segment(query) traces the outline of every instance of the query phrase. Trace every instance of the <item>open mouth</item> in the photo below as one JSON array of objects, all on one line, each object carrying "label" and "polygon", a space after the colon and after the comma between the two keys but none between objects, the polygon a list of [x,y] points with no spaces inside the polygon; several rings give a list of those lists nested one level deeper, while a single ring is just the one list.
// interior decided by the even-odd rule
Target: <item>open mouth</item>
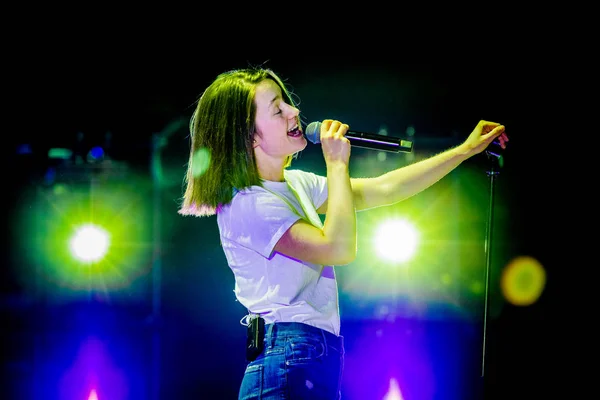
[{"label": "open mouth", "polygon": [[302,136],[303,132],[298,128],[300,127],[295,127],[295,128],[289,131],[288,131],[287,135],[291,137],[297,137]]}]

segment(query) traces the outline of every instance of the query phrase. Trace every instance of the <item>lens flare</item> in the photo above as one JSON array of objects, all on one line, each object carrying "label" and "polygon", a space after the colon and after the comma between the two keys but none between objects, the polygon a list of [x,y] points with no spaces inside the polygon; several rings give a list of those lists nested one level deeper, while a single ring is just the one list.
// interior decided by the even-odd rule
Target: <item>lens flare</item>
[{"label": "lens flare", "polygon": [[199,148],[194,154],[192,160],[192,174],[194,177],[198,177],[204,174],[208,169],[210,165],[211,159],[211,155],[209,150],[205,148]]},{"label": "lens flare", "polygon": [[527,306],[536,302],[543,291],[546,281],[546,273],[540,262],[534,258],[529,256],[520,256],[513,259],[503,270],[500,283],[502,292],[507,301],[518,306]]}]

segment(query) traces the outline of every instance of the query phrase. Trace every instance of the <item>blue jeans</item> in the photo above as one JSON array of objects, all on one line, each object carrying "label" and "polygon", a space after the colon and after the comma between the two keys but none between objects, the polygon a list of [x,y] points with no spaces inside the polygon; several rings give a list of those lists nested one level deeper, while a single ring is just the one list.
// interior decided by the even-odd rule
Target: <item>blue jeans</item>
[{"label": "blue jeans", "polygon": [[298,400],[302,399],[321,400],[341,400],[341,383],[344,359],[344,348],[343,337],[306,324],[293,322],[266,324],[265,329],[264,350],[256,359],[247,365],[242,381],[239,393],[238,400],[262,400],[273,399]]}]

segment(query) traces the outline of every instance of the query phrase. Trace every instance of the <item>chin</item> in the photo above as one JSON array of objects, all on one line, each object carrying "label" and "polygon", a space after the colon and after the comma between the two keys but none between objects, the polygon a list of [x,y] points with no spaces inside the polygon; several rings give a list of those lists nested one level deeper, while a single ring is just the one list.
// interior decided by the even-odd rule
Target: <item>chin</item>
[{"label": "chin", "polygon": [[297,139],[301,144],[298,145],[301,147],[299,151],[304,150],[306,148],[307,144],[307,140],[303,135],[302,137]]}]

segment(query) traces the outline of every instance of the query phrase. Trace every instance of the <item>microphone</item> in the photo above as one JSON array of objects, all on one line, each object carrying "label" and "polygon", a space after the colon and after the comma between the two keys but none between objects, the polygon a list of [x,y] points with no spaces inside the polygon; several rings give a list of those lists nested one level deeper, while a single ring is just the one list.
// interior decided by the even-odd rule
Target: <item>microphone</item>
[{"label": "microphone", "polygon": [[[403,140],[399,138],[376,134],[353,131],[348,130],[345,136],[349,139],[351,146],[360,147],[370,149],[396,153],[401,152],[412,152],[413,144],[411,141]],[[306,136],[309,141],[315,144],[320,144],[320,132],[321,122],[310,122],[305,131]]]}]

